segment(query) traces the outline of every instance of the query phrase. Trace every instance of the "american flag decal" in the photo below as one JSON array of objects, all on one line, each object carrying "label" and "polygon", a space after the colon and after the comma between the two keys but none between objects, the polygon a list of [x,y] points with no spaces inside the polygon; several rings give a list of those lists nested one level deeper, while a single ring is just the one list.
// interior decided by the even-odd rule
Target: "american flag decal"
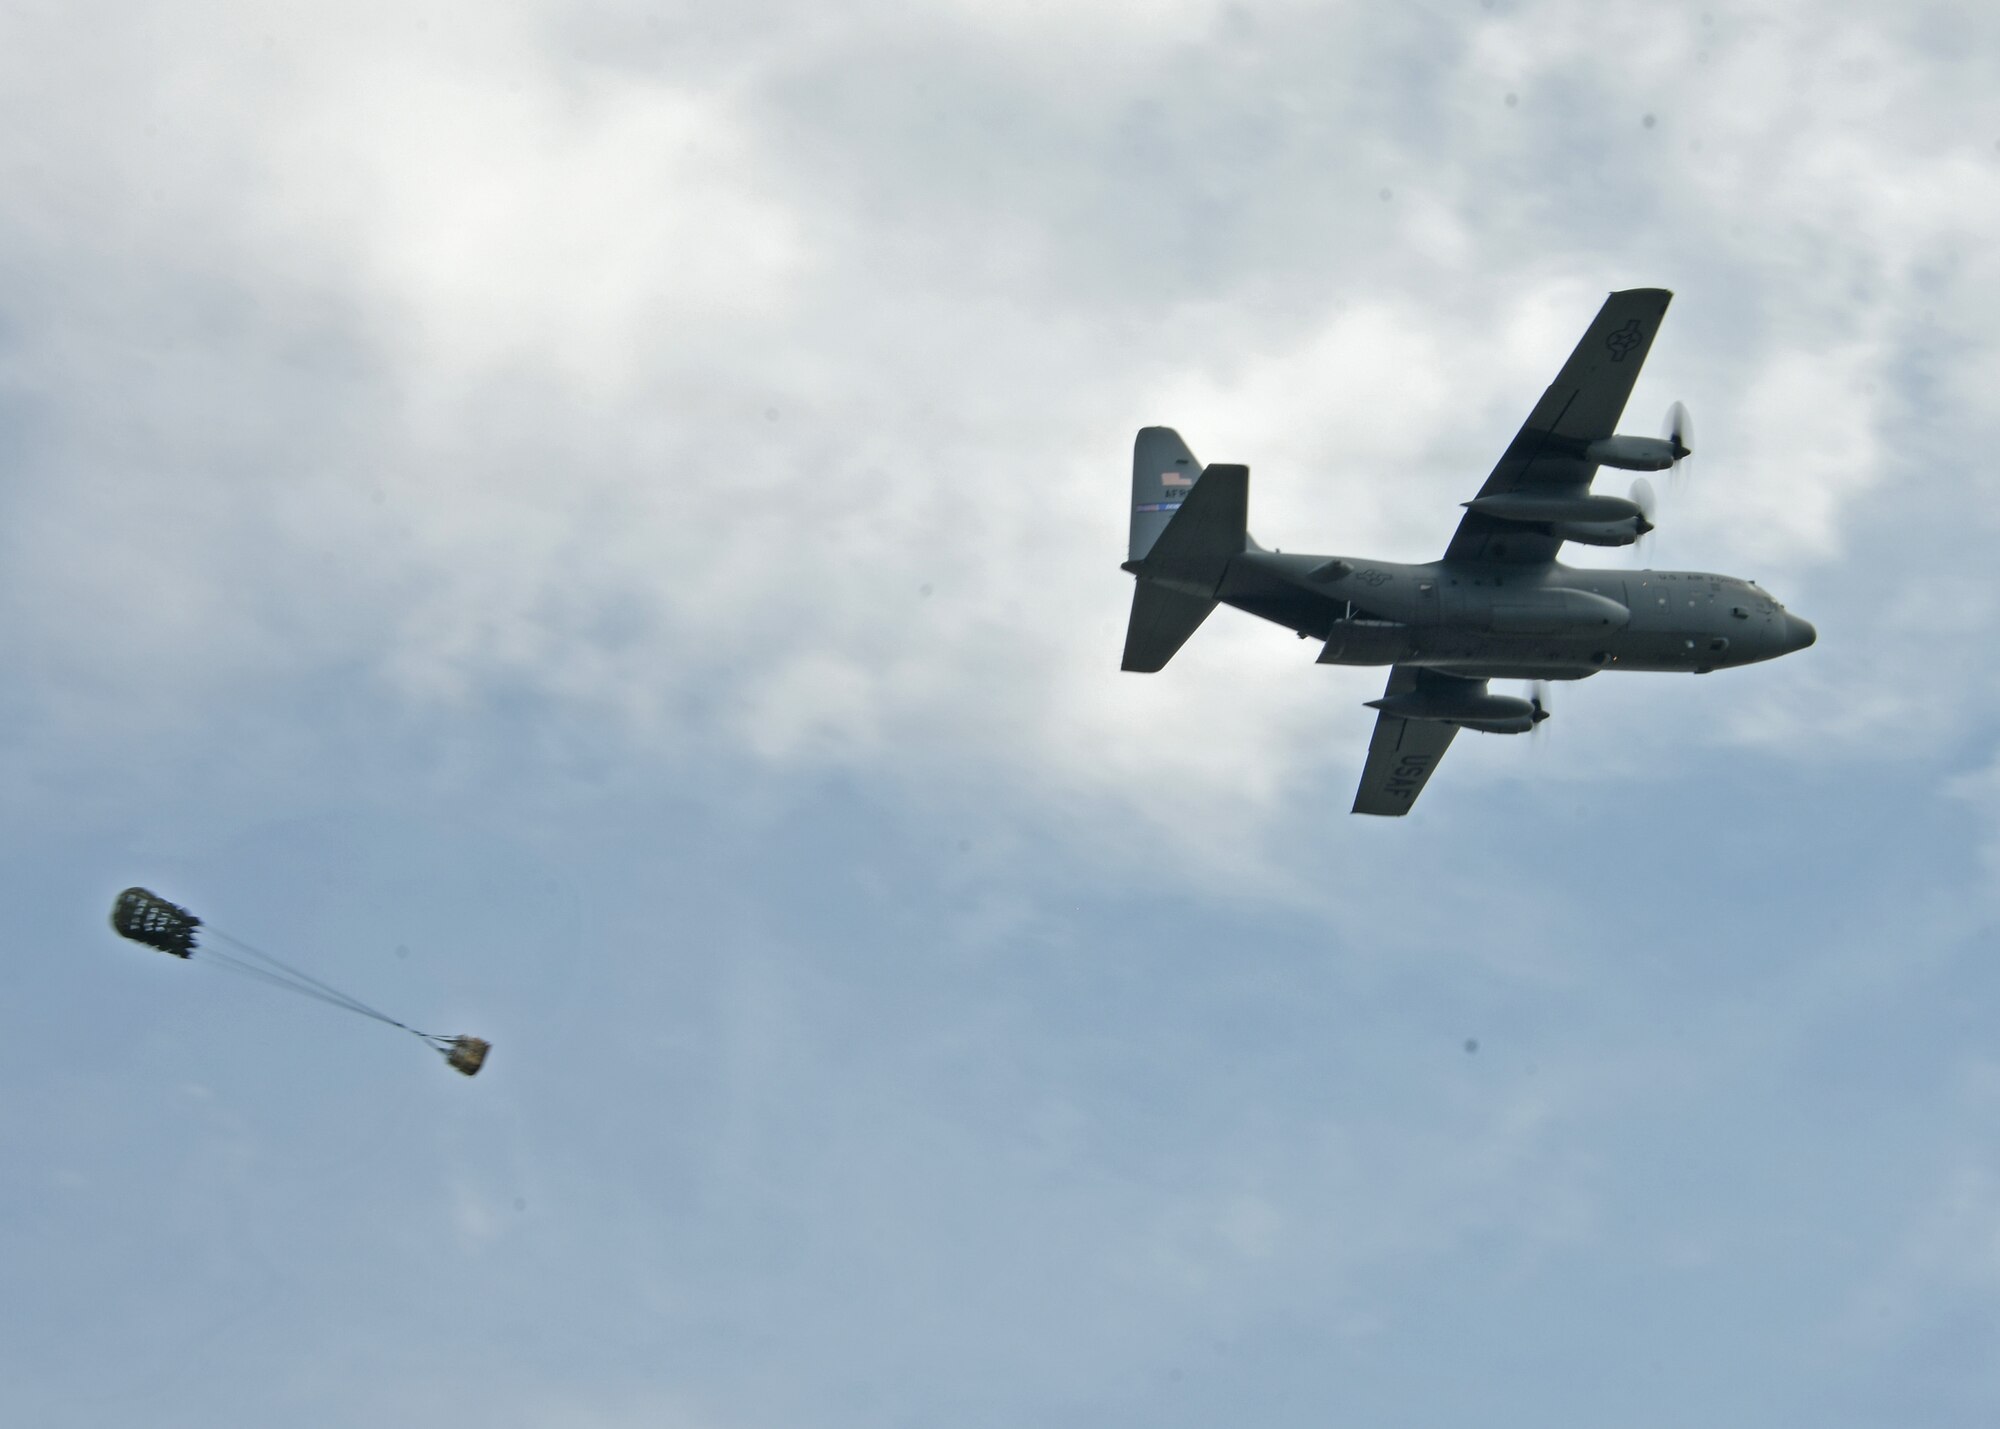
[{"label": "american flag decal", "polygon": [[1177,470],[1169,470],[1161,473],[1161,483],[1164,488],[1184,490],[1192,486],[1194,478],[1186,472]]}]

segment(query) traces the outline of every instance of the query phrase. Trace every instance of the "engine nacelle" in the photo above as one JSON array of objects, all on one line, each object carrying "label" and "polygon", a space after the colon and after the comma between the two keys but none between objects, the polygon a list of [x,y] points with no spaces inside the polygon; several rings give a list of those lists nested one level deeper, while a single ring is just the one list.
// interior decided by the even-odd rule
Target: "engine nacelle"
[{"label": "engine nacelle", "polygon": [[1407,693],[1367,702],[1367,706],[1401,718],[1440,721],[1500,732],[1519,732],[1532,727],[1539,708],[1528,699],[1487,693],[1479,683],[1467,681],[1463,691],[1444,691],[1421,687]]},{"label": "engine nacelle", "polygon": [[1581,525],[1607,524],[1644,520],[1644,512],[1636,502],[1626,498],[1605,494],[1558,495],[1528,493],[1511,493],[1477,498],[1461,504],[1467,509],[1492,518],[1512,522],[1536,524],[1571,523]]},{"label": "engine nacelle", "polygon": [[1617,547],[1632,545],[1654,527],[1642,516],[1629,521],[1610,523],[1552,523],[1549,533],[1563,540],[1596,546]]},{"label": "engine nacelle", "polygon": [[1503,734],[1519,734],[1531,732],[1538,723],[1549,717],[1546,711],[1534,708],[1530,713],[1504,720],[1471,720],[1453,721],[1461,727],[1481,732]]},{"label": "engine nacelle", "polygon": [[1623,546],[1632,544],[1654,527],[1637,501],[1607,494],[1557,495],[1514,493],[1478,498],[1462,504],[1468,509],[1497,520],[1540,526],[1559,539],[1598,546]]},{"label": "engine nacelle", "polygon": [[1642,472],[1665,470],[1687,452],[1677,450],[1670,439],[1621,435],[1615,435],[1588,444],[1583,451],[1585,459],[1603,466]]}]

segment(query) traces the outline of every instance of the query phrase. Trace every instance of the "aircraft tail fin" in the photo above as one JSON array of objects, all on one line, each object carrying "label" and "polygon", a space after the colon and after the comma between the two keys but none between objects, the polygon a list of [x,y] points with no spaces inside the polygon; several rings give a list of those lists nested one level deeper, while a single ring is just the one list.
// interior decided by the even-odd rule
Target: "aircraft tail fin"
[{"label": "aircraft tail fin", "polygon": [[[1217,465],[1203,469],[1149,542],[1145,554],[1128,561],[1124,567],[1138,578],[1121,669],[1153,673],[1163,668],[1212,610],[1230,561],[1247,549],[1247,466]],[[1182,451],[1178,437],[1165,429],[1148,429],[1139,436],[1142,453],[1149,433],[1164,433]],[[1138,538],[1140,512],[1135,510],[1134,537]],[[1135,471],[1135,495],[1140,480]]]},{"label": "aircraft tail fin", "polygon": [[1128,560],[1143,561],[1190,492],[1202,469],[1176,431],[1167,427],[1145,427],[1138,432],[1133,450],[1132,509]]}]

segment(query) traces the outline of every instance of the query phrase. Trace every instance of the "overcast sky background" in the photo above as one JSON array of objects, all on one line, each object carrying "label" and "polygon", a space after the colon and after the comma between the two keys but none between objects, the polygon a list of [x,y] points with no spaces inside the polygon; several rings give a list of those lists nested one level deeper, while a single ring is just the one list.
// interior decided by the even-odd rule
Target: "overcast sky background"
[{"label": "overcast sky background", "polygon": [[[19,1425],[328,1426],[418,1422],[733,1429],[877,1426],[1989,1425],[2000,1421],[1999,681],[1994,676],[2000,368],[2000,17],[1963,4],[1201,3],[350,4],[129,3],[0,9],[0,824],[13,951],[0,976],[0,1406]],[[1349,817],[1382,672],[1320,668],[1288,632],[1224,611],[1157,677],[1120,674],[1130,438],[1150,422],[1253,472],[1251,530],[1282,548],[1429,560],[1609,288],[1677,291],[1623,428],[1653,434],[1671,400],[1691,405],[1700,452],[1648,560],[1756,578],[1821,631],[1810,652],[1701,679],[1643,675],[1565,685],[1538,740],[1464,736],[1408,820]],[[489,1069],[468,1083],[403,1034],[116,940],[104,915],[137,882],[429,1029],[490,1037]]]}]

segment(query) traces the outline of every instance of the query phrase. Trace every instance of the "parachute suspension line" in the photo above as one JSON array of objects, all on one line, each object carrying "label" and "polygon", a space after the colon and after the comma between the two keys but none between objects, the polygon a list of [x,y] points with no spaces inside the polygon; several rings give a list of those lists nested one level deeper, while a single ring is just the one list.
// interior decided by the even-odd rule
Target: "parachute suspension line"
[{"label": "parachute suspension line", "polygon": [[258,980],[344,1011],[353,1012],[429,1039],[431,1035],[419,1032],[358,1003],[350,997],[334,994],[211,946],[202,952],[203,961],[240,975]]},{"label": "parachute suspension line", "polygon": [[284,971],[210,945],[202,951],[203,960],[312,998],[351,1011],[362,1011],[352,998],[296,977]]},{"label": "parachute suspension line", "polygon": [[370,1018],[411,1034],[442,1055],[451,1067],[469,1077],[480,1071],[491,1045],[481,1038],[430,1033],[412,1027],[257,947],[211,926],[210,936],[249,956],[240,957],[210,945],[205,957],[223,967],[268,982],[296,993]]},{"label": "parachute suspension line", "polygon": [[[423,1037],[428,1036],[360,1000],[244,941],[211,926],[209,932],[212,938],[224,942],[265,966],[261,967],[241,959],[225,959],[240,970],[264,975],[267,980],[291,987],[296,991]],[[209,954],[213,958],[217,952],[211,943]]]},{"label": "parachute suspension line", "polygon": [[346,999],[330,996],[269,969],[213,948],[203,950],[203,961],[244,976],[256,979],[277,987],[346,1011],[358,1011]]},{"label": "parachute suspension line", "polygon": [[211,926],[210,936],[247,956],[208,946],[204,957],[220,966],[344,1010],[354,1012],[411,1034],[442,1055],[450,1066],[467,1076],[475,1075],[482,1066],[491,1045],[480,1038],[430,1033],[417,1029],[373,1007],[261,949]]}]

